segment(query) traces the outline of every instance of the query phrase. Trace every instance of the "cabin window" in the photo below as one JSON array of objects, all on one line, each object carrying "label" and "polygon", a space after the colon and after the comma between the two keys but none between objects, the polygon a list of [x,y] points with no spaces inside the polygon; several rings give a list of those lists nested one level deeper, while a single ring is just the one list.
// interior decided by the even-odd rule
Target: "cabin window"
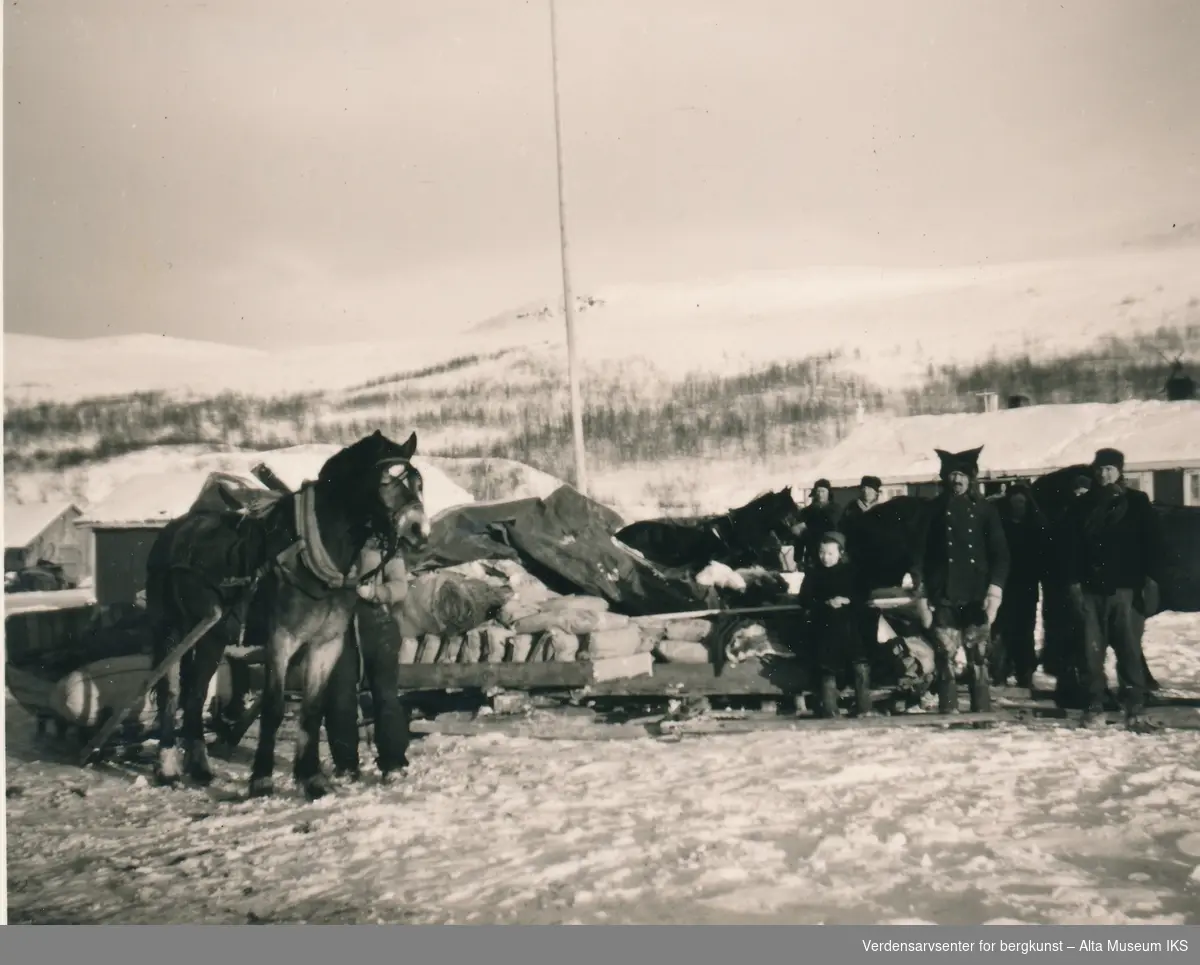
[{"label": "cabin window", "polygon": [[1192,506],[1200,506],[1200,471],[1191,471],[1186,474],[1187,479],[1185,493],[1185,505]]},{"label": "cabin window", "polygon": [[1126,486],[1143,491],[1152,501],[1154,498],[1154,490],[1152,473],[1132,473],[1125,476]]}]

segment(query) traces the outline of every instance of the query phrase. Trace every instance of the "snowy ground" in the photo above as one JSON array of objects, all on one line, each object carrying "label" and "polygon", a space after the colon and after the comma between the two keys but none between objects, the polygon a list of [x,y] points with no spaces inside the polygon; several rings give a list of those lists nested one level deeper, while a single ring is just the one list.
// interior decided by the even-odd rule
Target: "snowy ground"
[{"label": "snowy ground", "polygon": [[[893,922],[1200,923],[1200,739],[1193,730],[1148,736],[1056,730],[767,733],[666,743],[646,741],[544,743],[512,738],[427,738],[414,746],[412,773],[401,785],[383,788],[373,780],[317,804],[303,803],[285,779],[278,800],[242,802],[249,753],[219,765],[220,779],[214,789],[155,790],[134,768],[80,771],[37,743],[30,720],[9,700],[7,711],[9,921],[103,923],[291,921],[356,922]],[[1200,622],[1195,615],[1166,614],[1150,621],[1145,642],[1150,665],[1165,686],[1200,690]]]}]

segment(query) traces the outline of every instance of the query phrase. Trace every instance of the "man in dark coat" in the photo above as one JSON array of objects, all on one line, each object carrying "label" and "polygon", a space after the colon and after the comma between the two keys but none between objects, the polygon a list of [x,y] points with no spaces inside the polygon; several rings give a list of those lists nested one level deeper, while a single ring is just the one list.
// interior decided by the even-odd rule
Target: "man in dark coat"
[{"label": "man in dark coat", "polygon": [[[401,603],[407,594],[409,575],[403,560],[396,558],[388,562],[372,581],[359,588],[360,601],[352,624],[347,632],[341,656],[334,668],[326,689],[325,727],[331,755],[337,776],[356,779],[360,772],[359,739],[360,679],[370,691],[376,760],[383,781],[388,782],[402,774],[408,765],[407,750],[411,741],[410,709],[399,697],[399,685],[401,632],[388,607]],[[364,551],[360,565],[367,573],[383,563],[383,557],[372,543]]]},{"label": "man in dark coat", "polygon": [[[845,538],[845,546],[850,560],[859,562],[870,559],[871,551],[869,534],[864,532],[863,522],[868,513],[878,505],[883,484],[879,477],[866,474],[861,478],[859,496],[842,511],[838,528]],[[878,612],[863,606],[860,610],[863,653],[869,653],[875,644],[878,631]],[[867,568],[856,565],[855,571],[861,579],[861,592],[867,596],[875,587],[871,586]]]},{"label": "man in dark coat", "polygon": [[1083,726],[1102,726],[1106,680],[1104,663],[1107,648],[1113,648],[1124,687],[1122,697],[1127,727],[1138,732],[1152,727],[1145,716],[1147,683],[1136,608],[1149,579],[1160,583],[1164,552],[1160,523],[1146,494],[1123,485],[1124,455],[1117,449],[1099,449],[1092,463],[1096,485],[1073,505],[1066,525],[1064,559],[1070,594],[1083,618],[1084,679],[1087,695]]},{"label": "man in dark coat", "polygon": [[838,528],[845,536],[849,552],[853,555],[857,528],[864,514],[878,504],[882,487],[882,481],[876,476],[866,475],[861,478],[859,496],[842,511]]},{"label": "man in dark coat", "polygon": [[982,497],[975,488],[980,448],[955,454],[935,449],[941,461],[942,493],[932,501],[928,530],[915,558],[914,586],[924,619],[934,632],[939,714],[956,713],[958,698],[954,662],[960,646],[966,649],[970,686],[970,704],[972,712],[990,712],[991,702],[987,654],[990,626],[996,620],[1009,570],[1009,552],[1000,518],[993,504]]},{"label": "man in dark coat", "polygon": [[832,500],[832,487],[827,479],[822,478],[817,480],[813,487],[810,504],[800,511],[797,523],[793,530],[794,535],[799,539],[802,560],[796,560],[801,569],[808,570],[818,565],[819,546],[823,537],[837,529],[838,518],[837,509]]},{"label": "man in dark coat", "polygon": [[1011,486],[997,505],[1010,555],[1010,565],[1002,601],[993,630],[992,642],[995,654],[1004,663],[1003,667],[991,664],[1005,678],[1010,667],[1015,676],[1018,687],[1031,688],[1033,675],[1037,665],[1035,630],[1041,583],[1047,571],[1047,556],[1050,546],[1049,523],[1039,508],[1028,485],[1020,481]]}]

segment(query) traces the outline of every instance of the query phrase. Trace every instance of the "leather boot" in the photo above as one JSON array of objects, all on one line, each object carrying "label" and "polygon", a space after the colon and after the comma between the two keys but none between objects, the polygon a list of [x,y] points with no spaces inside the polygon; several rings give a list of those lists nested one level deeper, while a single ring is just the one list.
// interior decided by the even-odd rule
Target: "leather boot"
[{"label": "leather boot", "polygon": [[971,666],[970,695],[970,703],[971,711],[975,713],[991,713],[991,698],[989,672],[986,662],[973,662]]},{"label": "leather boot", "polygon": [[838,701],[840,696],[835,677],[831,675],[826,675],[822,677],[820,708],[821,716],[825,718],[834,718],[838,716]]},{"label": "leather boot", "polygon": [[854,664],[854,672],[856,707],[857,716],[862,717],[874,716],[870,682],[870,665],[864,662]]},{"label": "leather boot", "polygon": [[941,670],[938,679],[938,714],[953,714],[958,713],[958,687],[953,668]]}]

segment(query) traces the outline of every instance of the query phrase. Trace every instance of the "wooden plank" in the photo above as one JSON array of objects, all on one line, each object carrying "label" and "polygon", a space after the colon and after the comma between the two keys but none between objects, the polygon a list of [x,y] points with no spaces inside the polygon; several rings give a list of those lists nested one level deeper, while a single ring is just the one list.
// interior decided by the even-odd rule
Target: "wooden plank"
[{"label": "wooden plank", "polygon": [[484,717],[471,720],[414,720],[410,727],[414,734],[470,737],[488,734],[505,734],[509,736],[540,740],[613,741],[622,740],[643,740],[654,737],[653,727],[642,723],[606,723],[575,718],[516,719],[497,717]]},{"label": "wooden plank", "polygon": [[926,713],[858,718],[844,717],[827,719],[794,717],[700,718],[677,721],[664,721],[660,726],[663,734],[682,736],[710,736],[726,734],[751,733],[764,730],[781,731],[888,729],[923,727],[930,728],[950,728],[983,726],[1009,722],[1013,718],[1001,713],[964,713],[945,715]]},{"label": "wooden plank", "polygon": [[573,690],[585,687],[592,676],[587,663],[568,663],[540,662],[536,663],[424,664],[402,664],[399,673],[399,688],[403,691],[428,690],[485,689],[495,688],[518,690],[551,689]]},{"label": "wooden plank", "polygon": [[777,696],[803,693],[808,689],[809,676],[799,661],[780,659],[769,663],[754,661],[724,667],[719,675],[710,664],[656,664],[652,676],[588,683],[586,693],[598,696],[713,695],[740,696],[754,695]]},{"label": "wooden plank", "polygon": [[401,690],[489,689],[493,687],[516,690],[585,690],[594,695],[781,695],[803,692],[808,684],[808,676],[800,662],[785,658],[769,662],[752,661],[724,668],[719,676],[709,664],[654,664],[652,675],[600,681],[593,681],[590,664],[545,662],[514,664],[405,664],[400,667],[399,686]]}]

